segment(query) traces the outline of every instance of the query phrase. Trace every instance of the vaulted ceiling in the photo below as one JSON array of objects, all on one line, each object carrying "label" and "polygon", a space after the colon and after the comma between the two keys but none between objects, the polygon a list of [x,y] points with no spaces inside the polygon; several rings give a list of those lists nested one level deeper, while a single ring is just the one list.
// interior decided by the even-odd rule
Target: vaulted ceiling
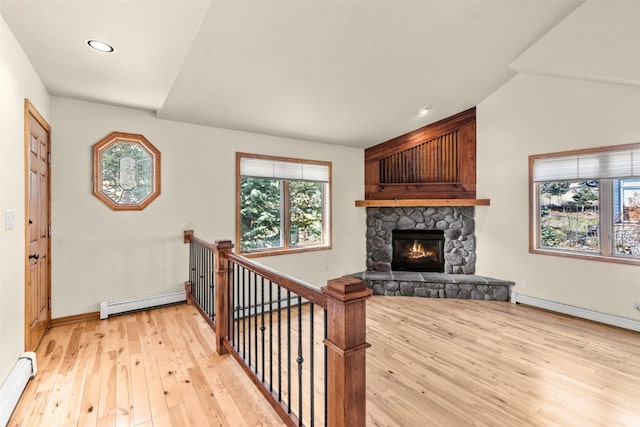
[{"label": "vaulted ceiling", "polygon": [[[154,111],[159,118],[365,148],[476,105],[519,71],[598,80],[640,86],[640,8],[637,2],[515,1],[174,1],[168,0],[44,1],[0,0],[0,12],[51,94]],[[109,54],[94,51],[85,44],[91,38],[111,43],[116,51]],[[428,115],[416,115],[422,106],[430,106]]]}]

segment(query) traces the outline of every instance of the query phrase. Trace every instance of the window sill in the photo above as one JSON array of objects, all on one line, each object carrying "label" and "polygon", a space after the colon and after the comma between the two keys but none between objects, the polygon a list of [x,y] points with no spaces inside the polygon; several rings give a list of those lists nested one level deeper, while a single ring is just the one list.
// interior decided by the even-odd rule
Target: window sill
[{"label": "window sill", "polygon": [[640,266],[640,259],[629,258],[620,256],[606,256],[598,254],[575,253],[556,250],[536,249],[530,249],[530,253],[534,254],[555,256],[569,258],[593,261],[621,264],[634,265]]},{"label": "window sill", "polygon": [[327,250],[332,250],[332,245],[323,245],[321,246],[311,246],[296,248],[291,248],[287,249],[281,248],[274,249],[258,250],[251,252],[239,252],[239,254],[247,258],[257,258],[270,256],[274,256],[303,253]]}]

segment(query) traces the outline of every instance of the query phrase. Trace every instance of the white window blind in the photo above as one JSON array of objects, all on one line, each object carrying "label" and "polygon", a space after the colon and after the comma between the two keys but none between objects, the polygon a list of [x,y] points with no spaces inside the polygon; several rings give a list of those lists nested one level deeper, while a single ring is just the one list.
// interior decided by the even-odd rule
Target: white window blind
[{"label": "white window blind", "polygon": [[560,181],[576,179],[628,178],[635,177],[640,177],[640,149],[629,149],[625,150],[618,150],[595,152],[557,157],[534,158],[534,181],[538,182],[545,181]]},{"label": "white window blind", "polygon": [[329,182],[329,166],[327,165],[298,162],[290,162],[277,160],[243,157],[240,160],[240,172],[241,176],[297,180]]}]

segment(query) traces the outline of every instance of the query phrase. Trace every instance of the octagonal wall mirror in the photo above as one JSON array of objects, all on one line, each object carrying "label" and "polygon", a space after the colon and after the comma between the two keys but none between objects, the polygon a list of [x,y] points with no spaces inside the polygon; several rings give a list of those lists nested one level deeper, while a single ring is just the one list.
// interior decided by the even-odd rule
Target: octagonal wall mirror
[{"label": "octagonal wall mirror", "polygon": [[93,161],[94,165],[93,188],[93,194],[111,208],[115,210],[142,210],[160,194],[160,152],[143,135],[118,132],[112,132],[93,146]]}]

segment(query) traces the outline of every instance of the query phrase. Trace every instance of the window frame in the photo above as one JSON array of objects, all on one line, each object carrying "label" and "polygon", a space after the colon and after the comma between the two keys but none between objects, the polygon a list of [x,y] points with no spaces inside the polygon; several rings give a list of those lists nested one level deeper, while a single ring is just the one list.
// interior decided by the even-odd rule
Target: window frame
[{"label": "window frame", "polygon": [[[236,241],[235,252],[249,258],[327,250],[332,250],[332,162],[295,158],[274,156],[241,152],[236,152]],[[241,184],[243,175],[241,175],[241,160],[244,158],[257,159],[324,166],[328,167],[328,182],[324,183],[327,189],[323,191],[322,234],[322,243],[309,245],[295,246],[290,246],[290,203],[289,182],[298,180],[283,178],[273,178],[282,179],[281,196],[281,214],[283,219],[281,233],[283,237],[283,246],[276,248],[255,249],[243,252],[241,245],[242,232],[241,227]]]},{"label": "window frame", "polygon": [[[599,208],[600,218],[599,222],[600,234],[600,253],[592,253],[549,248],[541,248],[540,243],[540,182],[534,181],[534,168],[535,160],[540,159],[558,158],[566,156],[627,150],[640,150],[640,143],[628,144],[541,154],[529,156],[529,253],[595,261],[633,265],[640,265],[640,257],[636,257],[614,254],[613,247],[613,237],[615,226],[613,215],[614,205],[614,180],[635,179],[627,177],[605,178],[592,178],[599,181]],[[573,179],[559,179],[556,181],[569,181]],[[586,178],[574,178],[578,180],[583,180]]]}]

